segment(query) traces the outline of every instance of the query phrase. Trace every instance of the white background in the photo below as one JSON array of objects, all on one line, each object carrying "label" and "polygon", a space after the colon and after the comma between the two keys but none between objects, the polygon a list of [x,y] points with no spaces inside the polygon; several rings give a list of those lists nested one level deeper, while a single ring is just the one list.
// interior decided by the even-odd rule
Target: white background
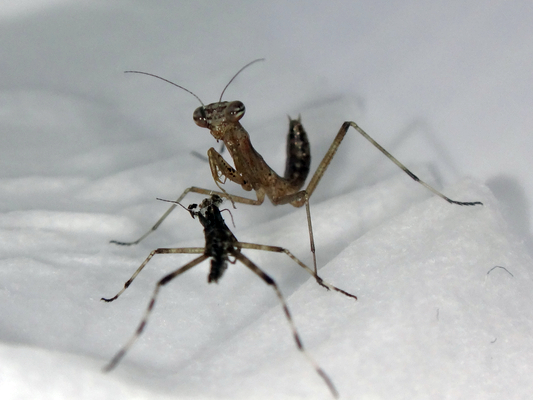
[{"label": "white background", "polygon": [[[189,185],[215,189],[207,163],[191,155],[217,145],[208,132],[195,126],[190,116],[199,103],[189,94],[153,78],[122,74],[130,68],[158,74],[194,91],[204,103],[215,102],[234,72],[253,59],[267,58],[243,72],[227,90],[223,99],[244,101],[248,111],[242,121],[257,149],[275,170],[283,173],[287,116],[301,116],[310,138],[315,168],[343,121],[353,120],[421,177],[456,200],[483,200],[484,207],[451,206],[413,182],[354,131],[350,131],[311,201],[320,272],[327,280],[359,296],[358,303],[324,290],[282,255],[246,253],[276,279],[286,297],[305,345],[346,399],[528,398],[533,389],[532,305],[531,280],[533,177],[530,170],[533,145],[533,7],[530,2],[416,1],[263,2],[229,1],[92,2],[89,7],[71,1],[0,2],[0,397],[6,398],[233,398],[330,398],[325,386],[296,348],[274,293],[241,265],[232,265],[219,285],[206,285],[207,262],[164,287],[146,331],[115,371],[104,375],[100,369],[129,338],[141,318],[156,280],[191,259],[184,255],[155,258],[118,301],[106,305],[98,299],[114,295],[153,248],[202,246],[202,228],[184,212],[177,209],[156,233],[134,248],[109,245],[109,239],[134,240],[155,222],[167,207],[154,198],[175,198]],[[240,206],[233,211],[238,239],[287,247],[310,265],[304,210],[263,204],[260,208]],[[193,194],[184,204],[202,200]],[[242,193],[230,183],[226,189]]]}]

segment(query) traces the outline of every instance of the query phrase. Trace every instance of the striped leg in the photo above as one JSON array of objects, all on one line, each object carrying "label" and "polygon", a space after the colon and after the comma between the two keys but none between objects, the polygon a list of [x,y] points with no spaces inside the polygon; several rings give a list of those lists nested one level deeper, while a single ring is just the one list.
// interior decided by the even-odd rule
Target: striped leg
[{"label": "striped leg", "polygon": [[357,297],[325,281],[316,274],[312,269],[307,266],[295,256],[287,249],[281,247],[255,244],[254,243],[236,242],[235,247],[247,249],[253,249],[273,252],[280,253],[284,253],[303,268],[311,275],[315,278],[320,285],[324,287],[341,293],[356,300],[357,300]]},{"label": "striped leg", "polygon": [[310,363],[322,378],[335,398],[340,397],[335,387],[330,379],[321,367],[317,363],[307,352],[304,347],[301,339],[297,331],[291,315],[285,300],[274,280],[264,272],[250,260],[240,252],[234,250],[233,256],[240,261],[255,273],[269,285],[273,287],[282,305],[284,312],[292,331],[292,333],[298,349],[305,355]]},{"label": "striped leg", "polygon": [[193,253],[203,253],[205,248],[160,248],[151,252],[150,254],[141,265],[135,272],[129,280],[125,282],[123,289],[118,292],[114,297],[110,298],[102,298],[100,299],[106,302],[110,302],[115,300],[129,287],[132,282],[155,254],[162,254]]},{"label": "striped leg", "polygon": [[[113,358],[104,368],[104,371],[107,372],[113,369],[123,357],[129,349],[141,334],[145,327],[156,300],[160,287],[166,284],[173,279],[184,272],[185,272],[208,258],[206,255],[201,255],[184,266],[162,278],[157,284],[151,299],[142,320],[134,334],[126,344]],[[181,250],[180,248],[175,250]]]}]

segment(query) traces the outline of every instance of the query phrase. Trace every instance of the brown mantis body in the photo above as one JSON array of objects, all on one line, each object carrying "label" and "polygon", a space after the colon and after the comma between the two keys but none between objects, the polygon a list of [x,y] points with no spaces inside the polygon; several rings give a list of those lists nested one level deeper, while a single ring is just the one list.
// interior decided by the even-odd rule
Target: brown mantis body
[{"label": "brown mantis body", "polygon": [[[221,102],[222,96],[226,88],[243,69],[259,60],[255,60],[243,67],[230,81],[222,93],[219,102],[200,106],[193,112],[193,119],[198,126],[208,129],[215,139],[223,141],[234,163],[234,168],[213,148],[208,149],[208,158],[213,178],[221,191],[217,192],[197,187],[188,187],[176,201],[180,203],[189,191],[207,195],[214,193],[227,198],[234,202],[255,205],[262,204],[266,195],[274,205],[291,204],[296,207],[306,206],[310,243],[316,274],[317,266],[309,203],[309,199],[316,188],[350,127],[354,129],[372,144],[414,180],[435,194],[452,204],[471,206],[483,204],[479,201],[471,202],[463,202],[450,199],[420,179],[373,139],[353,121],[344,122],[323,159],[320,163],[306,188],[301,190],[309,173],[310,161],[309,142],[300,120],[290,120],[290,129],[287,143],[288,155],[285,173],[282,177],[272,170],[259,153],[253,148],[249,135],[239,121],[244,116],[245,106],[241,101]],[[228,180],[241,186],[245,191],[256,191],[256,200],[228,194],[220,185]],[[137,244],[157,228],[177,205],[172,205],[148,232],[133,242],[112,242],[121,245]],[[170,82],[154,75],[136,71],[129,71],[145,74]],[[175,85],[191,93],[186,88]]]}]

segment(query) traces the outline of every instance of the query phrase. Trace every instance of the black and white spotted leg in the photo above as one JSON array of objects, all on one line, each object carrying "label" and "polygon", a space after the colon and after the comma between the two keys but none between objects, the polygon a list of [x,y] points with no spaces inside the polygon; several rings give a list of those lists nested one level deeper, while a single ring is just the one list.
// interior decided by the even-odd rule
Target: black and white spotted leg
[{"label": "black and white spotted leg", "polygon": [[125,282],[123,289],[118,292],[114,297],[110,298],[102,298],[100,299],[106,302],[110,302],[115,300],[129,287],[132,282],[146,265],[152,258],[156,254],[181,254],[185,253],[190,254],[203,253],[205,248],[192,247],[194,248],[160,248],[153,251],[150,254],[135,272],[129,280]]},{"label": "black and white spotted leg", "polygon": [[289,251],[288,249],[276,246],[263,245],[252,243],[241,242],[237,242],[234,246],[239,248],[260,250],[279,253],[284,253],[288,256],[295,262],[307,271],[311,275],[316,279],[319,284],[329,290],[330,289],[336,291],[354,299],[357,300],[357,296],[353,295],[325,281],[320,277],[310,268],[306,265]]},{"label": "black and white spotted leg", "polygon": [[[116,366],[143,331],[147,323],[149,316],[153,309],[160,287],[166,284],[176,277],[197,265],[209,257],[205,255],[201,255],[187,264],[162,278],[157,284],[151,299],[143,317],[137,329],[133,335],[123,348],[118,352],[108,364],[104,367],[104,371],[107,372],[111,370]],[[174,249],[177,250],[184,250],[182,249]],[[166,250],[164,249],[158,249],[161,250]],[[165,249],[168,250],[173,250],[171,249]]]},{"label": "black and white spotted leg", "polygon": [[305,349],[296,328],[286,302],[283,296],[274,280],[264,272],[250,260],[240,252],[234,251],[232,255],[255,273],[269,285],[273,287],[282,305],[284,312],[292,331],[292,333],[298,349],[305,355],[310,363],[325,382],[334,397],[338,399],[339,395],[331,380],[325,372],[309,354]]}]

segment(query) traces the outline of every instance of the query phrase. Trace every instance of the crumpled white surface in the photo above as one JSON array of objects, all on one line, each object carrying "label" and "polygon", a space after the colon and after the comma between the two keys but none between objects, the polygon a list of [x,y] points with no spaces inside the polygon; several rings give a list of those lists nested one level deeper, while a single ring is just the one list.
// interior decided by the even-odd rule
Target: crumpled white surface
[{"label": "crumpled white surface", "polygon": [[[481,199],[484,207],[454,207],[437,198],[419,195],[413,200],[413,184],[401,175],[373,187],[329,199],[313,207],[318,259],[327,260],[319,273],[327,280],[360,297],[357,302],[319,287],[304,271],[283,256],[247,251],[248,256],[276,279],[286,297],[305,345],[334,381],[343,398],[362,398],[486,397],[505,392],[514,380],[515,394],[527,396],[531,359],[530,259],[508,233],[492,195],[486,188],[469,179],[446,189],[455,198]],[[99,370],[133,333],[143,313],[156,280],[186,262],[187,256],[160,256],[152,261],[117,302],[105,304],[98,297],[114,295],[148,253],[149,247],[120,248],[104,243],[115,220],[114,237],[120,233],[120,218],[68,212],[30,211],[23,213],[8,213],[2,217],[2,241],[11,245],[11,254],[2,260],[3,333],[1,387],[7,398],[24,394],[46,398],[147,398],[215,398],[328,397],[327,388],[296,348],[274,292],[242,265],[232,265],[219,284],[206,285],[207,262],[163,287],[147,330],[116,370],[106,375]],[[240,240],[286,245],[309,263],[303,212],[297,212],[238,232]],[[179,246],[201,245],[199,234],[197,240],[181,241]],[[17,227],[12,222],[17,215],[26,222]]]}]

